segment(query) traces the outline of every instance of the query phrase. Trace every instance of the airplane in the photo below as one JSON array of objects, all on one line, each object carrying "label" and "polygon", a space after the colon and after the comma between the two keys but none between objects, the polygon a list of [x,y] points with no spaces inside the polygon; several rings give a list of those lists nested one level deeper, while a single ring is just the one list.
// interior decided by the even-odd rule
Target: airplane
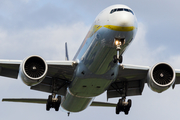
[{"label": "airplane", "polygon": [[[73,59],[74,60],[69,60],[67,45],[67,42],[65,45],[66,60],[64,61],[45,60],[41,57],[37,55],[29,56],[23,60],[0,60],[0,76],[8,77],[16,79],[20,77],[25,84],[33,90],[50,93],[47,99],[11,98],[5,98],[1,101],[14,102],[20,102],[33,103],[46,104],[46,110],[48,111],[53,107],[57,112],[60,107],[68,113],[73,112],[79,112],[84,110],[89,106],[114,107],[117,115],[118,114],[123,111],[127,116],[132,105],[132,99],[125,100],[129,96],[143,95],[142,94],[144,86],[146,83],[152,91],[160,93],[171,87],[174,89],[176,84],[180,84],[180,69],[175,69],[170,65],[164,62],[159,62],[152,67],[146,66],[123,64],[123,54],[135,37],[138,27],[137,20],[134,11],[128,6],[120,4],[116,4],[108,7],[99,13]],[[94,101],[94,98],[105,92],[107,93],[107,99],[120,97],[120,98],[117,104],[114,103]]]}]

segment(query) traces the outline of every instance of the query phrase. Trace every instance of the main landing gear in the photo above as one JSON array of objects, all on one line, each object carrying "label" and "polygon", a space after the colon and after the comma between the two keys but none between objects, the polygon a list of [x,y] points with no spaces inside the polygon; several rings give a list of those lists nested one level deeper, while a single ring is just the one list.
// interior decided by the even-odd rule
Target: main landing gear
[{"label": "main landing gear", "polygon": [[52,86],[53,92],[52,90],[52,95],[49,95],[46,105],[46,110],[48,111],[52,108],[56,109],[55,110],[55,111],[59,111],[59,109],[61,102],[61,96],[57,96],[58,87],[57,86],[57,82],[55,78],[52,82]]},{"label": "main landing gear", "polygon": [[120,112],[124,112],[126,116],[127,115],[128,115],[130,109],[132,105],[132,100],[130,99],[128,99],[126,103],[127,89],[128,91],[127,87],[128,89],[128,83],[127,82],[123,82],[122,85],[124,86],[121,88],[120,89],[117,85],[117,89],[115,89],[122,97],[122,99],[119,99],[119,100],[116,106],[116,114],[119,114]]},{"label": "main landing gear", "polygon": [[61,96],[57,96],[57,98],[55,98],[55,95],[49,95],[46,105],[46,110],[48,111],[51,109],[49,108],[53,108],[56,110],[54,111],[59,111],[59,109],[61,102]]},{"label": "main landing gear", "polygon": [[129,111],[131,107],[132,103],[131,99],[128,99],[127,103],[126,101],[125,103],[125,98],[119,99],[119,102],[117,103],[116,110],[116,114],[119,114],[121,111],[125,113],[125,115],[128,115]]},{"label": "main landing gear", "polygon": [[55,98],[55,95],[49,95],[46,105],[46,110],[48,111],[51,109],[49,108],[53,108],[56,110],[54,111],[59,111],[59,109],[61,102],[61,96],[57,96],[57,98]]}]

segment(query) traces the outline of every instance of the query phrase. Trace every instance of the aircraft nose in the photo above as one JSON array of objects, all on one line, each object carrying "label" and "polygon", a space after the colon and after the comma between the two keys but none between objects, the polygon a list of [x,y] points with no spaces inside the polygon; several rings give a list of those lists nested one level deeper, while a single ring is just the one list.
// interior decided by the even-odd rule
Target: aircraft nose
[{"label": "aircraft nose", "polygon": [[131,31],[135,29],[137,25],[136,24],[136,20],[135,16],[131,13],[125,12],[122,12],[115,14],[112,16],[111,16],[110,20],[110,24],[109,26],[105,26],[105,27],[118,31]]},{"label": "aircraft nose", "polygon": [[122,14],[117,17],[117,24],[116,22],[117,26],[124,27],[130,27],[135,26],[134,23],[134,19],[133,15],[132,15],[128,13],[124,14]]}]

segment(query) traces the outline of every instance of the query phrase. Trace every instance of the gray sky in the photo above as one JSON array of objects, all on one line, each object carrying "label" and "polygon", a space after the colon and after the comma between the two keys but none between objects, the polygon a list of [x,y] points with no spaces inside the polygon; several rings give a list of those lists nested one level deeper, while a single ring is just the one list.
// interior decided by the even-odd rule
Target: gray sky
[{"label": "gray sky", "polygon": [[[124,63],[151,66],[158,62],[168,62],[175,68],[180,68],[180,58],[179,49],[180,42],[179,31],[180,25],[179,20],[180,18],[179,1],[171,0],[152,0],[148,1],[140,0],[105,0],[101,1],[93,0],[78,0],[74,1],[60,0],[15,0],[0,0],[0,59],[17,59],[21,60],[30,55],[39,55],[48,60],[65,60],[64,47],[64,43],[68,41],[68,47],[70,59],[72,59],[94,20],[97,15],[104,9],[109,6],[115,4],[124,4],[132,8],[134,11],[138,20],[139,28],[135,39],[126,52],[124,56]],[[16,103],[4,103],[0,102],[0,119],[5,120],[17,119],[22,120],[24,119],[29,120],[41,120],[39,119],[47,120],[51,119],[55,120],[59,119],[80,120],[104,119],[105,120],[113,119],[114,120],[118,119],[127,120],[133,119],[134,120],[157,120],[161,119],[166,120],[172,119],[175,120],[179,120],[180,101],[179,103],[180,95],[179,96],[180,87],[178,84],[173,91],[170,87],[170,89],[161,94],[156,93],[150,90],[147,85],[146,85],[142,96],[127,97],[133,100],[133,104],[131,110],[128,116],[125,116],[123,112],[118,115],[115,114],[115,108],[108,108],[90,107],[79,113],[72,113],[68,118],[66,113],[61,111],[57,112],[53,109],[48,112],[45,109],[45,105]],[[24,84],[21,80],[17,80],[1,77],[0,78],[0,98],[47,98],[49,94],[41,92],[29,90],[29,87]],[[102,101],[106,101],[106,94],[97,97],[96,100]],[[117,102],[119,99],[110,99],[109,102]]]}]

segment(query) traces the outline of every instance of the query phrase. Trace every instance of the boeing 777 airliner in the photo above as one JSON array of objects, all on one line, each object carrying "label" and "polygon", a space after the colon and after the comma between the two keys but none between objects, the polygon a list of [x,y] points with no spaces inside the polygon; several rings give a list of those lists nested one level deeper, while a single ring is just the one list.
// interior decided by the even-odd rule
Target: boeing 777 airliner
[{"label": "boeing 777 airliner", "polygon": [[[89,31],[72,61],[69,61],[67,48],[67,44],[65,45],[66,51],[66,61],[45,61],[42,57],[35,55],[30,56],[22,60],[0,60],[0,75],[5,77],[16,78],[21,77],[22,81],[33,90],[51,93],[47,99],[3,99],[3,101],[19,102],[38,103],[46,104],[46,110],[53,108],[58,111],[60,107],[68,112],[79,112],[85,109],[89,106],[99,106],[116,107],[116,114],[123,112],[127,115],[131,107],[132,102],[131,99],[126,100],[127,96],[141,95],[145,84],[147,83],[150,89],[156,92],[160,93],[171,87],[175,88],[175,84],[180,84],[180,70],[174,69],[167,63],[158,63],[151,68],[147,66],[129,65],[123,63],[123,54],[126,49],[133,40],[138,29],[136,16],[133,10],[127,6],[119,4],[104,9],[96,18]],[[111,98],[120,97],[118,104],[93,101],[95,97],[106,91],[107,93],[107,99]]]}]

